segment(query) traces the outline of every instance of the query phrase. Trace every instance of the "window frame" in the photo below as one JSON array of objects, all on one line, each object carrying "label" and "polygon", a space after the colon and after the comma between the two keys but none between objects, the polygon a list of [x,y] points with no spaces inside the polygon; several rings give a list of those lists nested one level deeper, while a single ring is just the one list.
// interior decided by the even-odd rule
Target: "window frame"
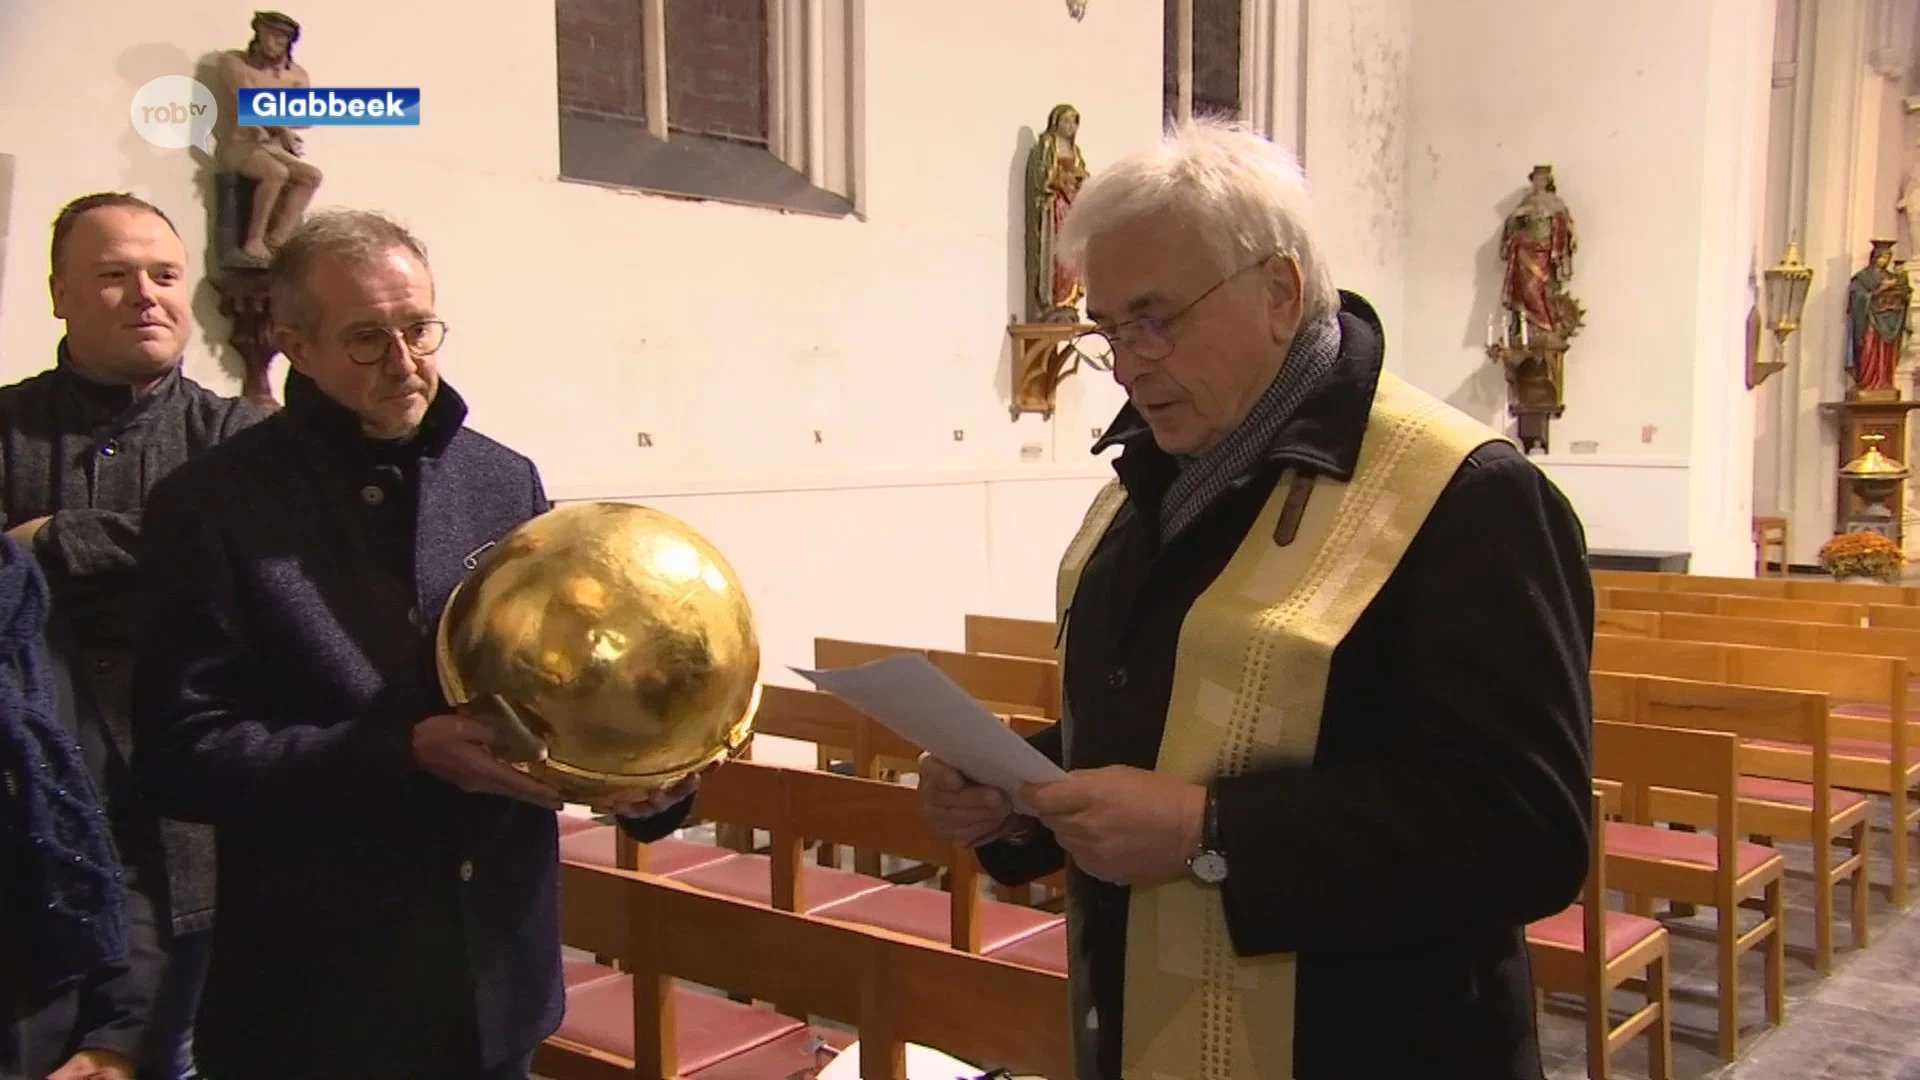
[{"label": "window frame", "polygon": [[[855,217],[866,217],[864,173],[864,0],[768,0],[767,153],[805,176],[810,186],[847,200]],[[668,100],[669,44],[666,31],[666,0],[630,0],[640,6],[641,93],[647,134],[662,141],[671,140]],[[563,175],[562,180],[642,191],[674,198],[732,203],[790,212],[839,217],[846,214],[650,187],[644,183],[611,183]]]},{"label": "window frame", "polygon": [[[1277,143],[1299,148],[1304,130],[1304,57],[1306,0],[1241,0],[1240,120]],[[1176,104],[1172,121],[1192,119],[1192,0],[1176,0]]]}]

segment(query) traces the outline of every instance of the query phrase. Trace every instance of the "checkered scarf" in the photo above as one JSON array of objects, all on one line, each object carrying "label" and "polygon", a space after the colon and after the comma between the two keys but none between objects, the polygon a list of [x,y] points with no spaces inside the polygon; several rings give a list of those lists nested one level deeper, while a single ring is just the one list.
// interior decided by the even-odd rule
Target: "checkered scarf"
[{"label": "checkered scarf", "polygon": [[1162,545],[1170,542],[1215,500],[1250,477],[1284,425],[1339,357],[1342,335],[1336,315],[1302,325],[1279,372],[1240,424],[1210,449],[1198,455],[1179,457],[1180,470],[1166,492],[1160,511]]}]

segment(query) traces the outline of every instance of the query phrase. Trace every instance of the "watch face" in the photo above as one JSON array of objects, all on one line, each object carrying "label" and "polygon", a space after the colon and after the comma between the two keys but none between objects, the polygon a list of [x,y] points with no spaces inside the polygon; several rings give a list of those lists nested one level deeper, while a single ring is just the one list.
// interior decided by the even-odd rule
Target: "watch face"
[{"label": "watch face", "polygon": [[1195,856],[1190,864],[1193,875],[1205,884],[1218,884],[1226,878],[1228,871],[1226,859],[1222,854],[1212,851],[1203,851]]}]

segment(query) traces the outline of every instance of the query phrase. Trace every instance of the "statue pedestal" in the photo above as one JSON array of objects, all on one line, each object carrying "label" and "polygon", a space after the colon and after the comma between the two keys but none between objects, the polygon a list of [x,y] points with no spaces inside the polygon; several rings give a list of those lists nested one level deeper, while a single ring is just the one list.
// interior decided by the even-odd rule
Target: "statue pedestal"
[{"label": "statue pedestal", "polygon": [[271,383],[271,364],[278,352],[272,341],[271,305],[265,270],[223,269],[212,276],[211,282],[220,296],[219,311],[230,320],[229,342],[240,355],[244,365],[242,396],[270,406],[276,406]]},{"label": "statue pedestal", "polygon": [[1506,379],[1509,401],[1508,414],[1516,420],[1516,433],[1524,452],[1549,452],[1550,421],[1564,414],[1564,358],[1568,348],[1563,344],[1533,344],[1518,346],[1497,343],[1486,347],[1490,359],[1502,365]]},{"label": "statue pedestal", "polygon": [[[1038,323],[1011,321],[1008,330],[1013,343],[1010,415],[1017,420],[1023,413],[1038,412],[1046,419],[1051,419],[1055,413],[1057,389],[1060,381],[1078,369],[1082,356],[1069,345],[1071,339],[1096,328],[1093,324],[1078,321],[1042,322]],[[1096,366],[1090,357],[1088,366]]]},{"label": "statue pedestal", "polygon": [[[1894,399],[1862,398],[1820,404],[1820,411],[1839,420],[1840,432],[1834,478],[1837,490],[1835,530],[1844,532],[1849,521],[1865,509],[1848,481],[1838,475],[1838,470],[1864,453],[1877,440],[1883,454],[1904,463],[1909,461],[1910,413],[1920,407],[1920,402],[1899,400],[1896,391]],[[1888,525],[1891,539],[1906,551],[1905,513],[1910,499],[1905,483],[1897,486],[1885,506],[1892,513]],[[1872,435],[1882,436],[1880,440],[1862,439]]]}]

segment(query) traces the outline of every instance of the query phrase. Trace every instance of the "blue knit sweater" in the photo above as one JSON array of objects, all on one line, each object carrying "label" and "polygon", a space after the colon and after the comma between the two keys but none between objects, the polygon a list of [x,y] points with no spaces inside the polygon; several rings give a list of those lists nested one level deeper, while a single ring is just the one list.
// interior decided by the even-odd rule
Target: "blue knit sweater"
[{"label": "blue knit sweater", "polygon": [[60,722],[43,634],[47,612],[48,586],[34,561],[13,541],[0,534],[0,797],[0,838],[0,877],[7,879],[2,932],[11,938],[7,952],[18,966],[7,980],[32,995],[63,991],[102,966],[123,962],[126,954],[126,916],[122,874],[105,815],[78,743]]}]

